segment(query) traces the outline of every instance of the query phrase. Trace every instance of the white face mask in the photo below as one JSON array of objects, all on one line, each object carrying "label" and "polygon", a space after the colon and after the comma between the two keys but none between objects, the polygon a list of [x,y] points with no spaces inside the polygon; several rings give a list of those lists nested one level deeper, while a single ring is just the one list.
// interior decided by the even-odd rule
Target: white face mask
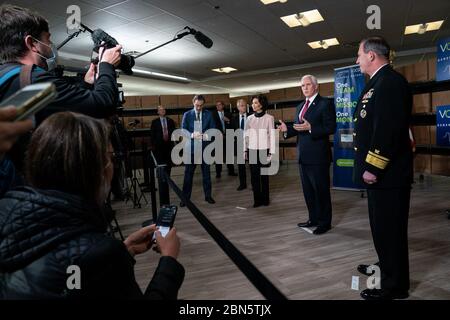
[{"label": "white face mask", "polygon": [[58,52],[55,44],[48,45],[34,38],[32,38],[36,41],[50,48],[52,52],[52,57],[46,57],[37,52],[37,54],[45,60],[47,67],[47,71],[51,71],[55,69],[57,66],[57,64]]}]

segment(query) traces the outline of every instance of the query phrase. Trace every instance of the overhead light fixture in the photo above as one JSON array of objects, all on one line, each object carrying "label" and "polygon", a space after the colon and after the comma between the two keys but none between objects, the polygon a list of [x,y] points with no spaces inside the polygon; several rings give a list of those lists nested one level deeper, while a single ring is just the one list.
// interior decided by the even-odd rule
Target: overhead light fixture
[{"label": "overhead light fixture", "polygon": [[219,73],[229,73],[235,71],[237,71],[237,69],[230,67],[224,67],[220,68],[213,69],[211,70]]},{"label": "overhead light fixture", "polygon": [[305,27],[311,25],[309,24],[320,22],[325,20],[317,9],[313,10],[307,11],[294,14],[281,17],[282,20],[291,28],[299,26],[303,26]]},{"label": "overhead light fixture", "polygon": [[189,82],[191,80],[185,77],[178,76],[162,73],[150,71],[134,68],[133,67],[132,71],[138,75],[140,75],[139,74],[152,76],[154,77],[170,79],[174,80],[183,81]]},{"label": "overhead light fixture", "polygon": [[289,0],[261,0],[262,3],[266,5],[271,4],[276,2],[285,3]]},{"label": "overhead light fixture", "polygon": [[339,45],[340,44],[337,38],[331,38],[329,39],[317,41],[307,43],[313,49],[317,49],[321,48],[323,49],[327,49],[331,46]]},{"label": "overhead light fixture", "polygon": [[418,33],[416,34],[423,34],[427,32],[432,31],[439,30],[443,24],[444,20],[439,20],[441,21],[437,21],[424,23],[414,25],[406,26],[405,29],[404,34],[406,35]]}]

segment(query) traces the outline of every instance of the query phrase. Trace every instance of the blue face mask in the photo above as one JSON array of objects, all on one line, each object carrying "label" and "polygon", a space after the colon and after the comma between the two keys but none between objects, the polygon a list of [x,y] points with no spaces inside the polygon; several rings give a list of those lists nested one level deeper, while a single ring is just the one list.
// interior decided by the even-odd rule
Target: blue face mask
[{"label": "blue face mask", "polygon": [[47,67],[47,71],[51,71],[55,69],[57,66],[57,64],[58,52],[55,44],[48,45],[34,38],[32,38],[36,41],[50,48],[52,53],[52,56],[50,57],[46,57],[37,52],[37,54],[45,60]]}]

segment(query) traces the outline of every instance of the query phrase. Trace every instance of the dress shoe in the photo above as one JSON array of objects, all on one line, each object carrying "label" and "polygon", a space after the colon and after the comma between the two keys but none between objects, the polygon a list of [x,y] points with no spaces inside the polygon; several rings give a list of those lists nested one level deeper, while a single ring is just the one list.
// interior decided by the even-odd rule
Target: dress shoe
[{"label": "dress shoe", "polygon": [[[361,264],[357,266],[357,271],[364,275],[369,276],[370,276],[375,272],[369,272],[368,269],[370,266],[371,265]],[[375,263],[376,266],[379,266],[379,262]]]},{"label": "dress shoe", "polygon": [[298,223],[297,226],[301,228],[305,228],[316,227],[317,225],[317,224],[310,222],[312,221],[308,221],[303,223]]},{"label": "dress shoe", "polygon": [[314,235],[319,235],[323,234],[327,232],[332,228],[330,227],[326,227],[320,226],[316,228],[313,232]]},{"label": "dress shoe", "polygon": [[260,203],[254,203],[253,206],[253,208],[256,208],[262,206],[262,204]]},{"label": "dress shoe", "polygon": [[380,289],[364,289],[360,294],[363,299],[368,300],[386,300],[401,299],[405,299],[409,297],[409,295],[407,291],[395,291]]},{"label": "dress shoe", "polygon": [[239,187],[238,185],[237,191],[241,191],[245,189],[246,189],[247,186],[245,185],[240,185]]},{"label": "dress shoe", "polygon": [[212,197],[208,197],[204,199],[206,200],[205,201],[209,203],[210,204],[215,204],[216,203],[214,199]]},{"label": "dress shoe", "polygon": [[261,204],[264,206],[269,206],[270,202],[271,201],[266,201]]},{"label": "dress shoe", "polygon": [[185,207],[185,203],[184,202],[180,202],[180,207]]},{"label": "dress shoe", "polygon": [[227,174],[230,176],[236,176],[238,175],[234,172],[232,172]]}]

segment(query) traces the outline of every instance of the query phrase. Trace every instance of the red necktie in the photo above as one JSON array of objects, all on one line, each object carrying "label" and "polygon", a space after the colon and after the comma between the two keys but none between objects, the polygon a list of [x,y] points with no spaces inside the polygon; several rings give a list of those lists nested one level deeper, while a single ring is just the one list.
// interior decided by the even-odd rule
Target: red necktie
[{"label": "red necktie", "polygon": [[310,101],[307,99],[305,104],[299,116],[299,122],[303,122],[304,119],[303,118],[309,107],[309,105]]},{"label": "red necktie", "polygon": [[168,141],[169,139],[169,137],[167,127],[166,119],[164,117],[163,120],[163,137],[164,141]]}]

